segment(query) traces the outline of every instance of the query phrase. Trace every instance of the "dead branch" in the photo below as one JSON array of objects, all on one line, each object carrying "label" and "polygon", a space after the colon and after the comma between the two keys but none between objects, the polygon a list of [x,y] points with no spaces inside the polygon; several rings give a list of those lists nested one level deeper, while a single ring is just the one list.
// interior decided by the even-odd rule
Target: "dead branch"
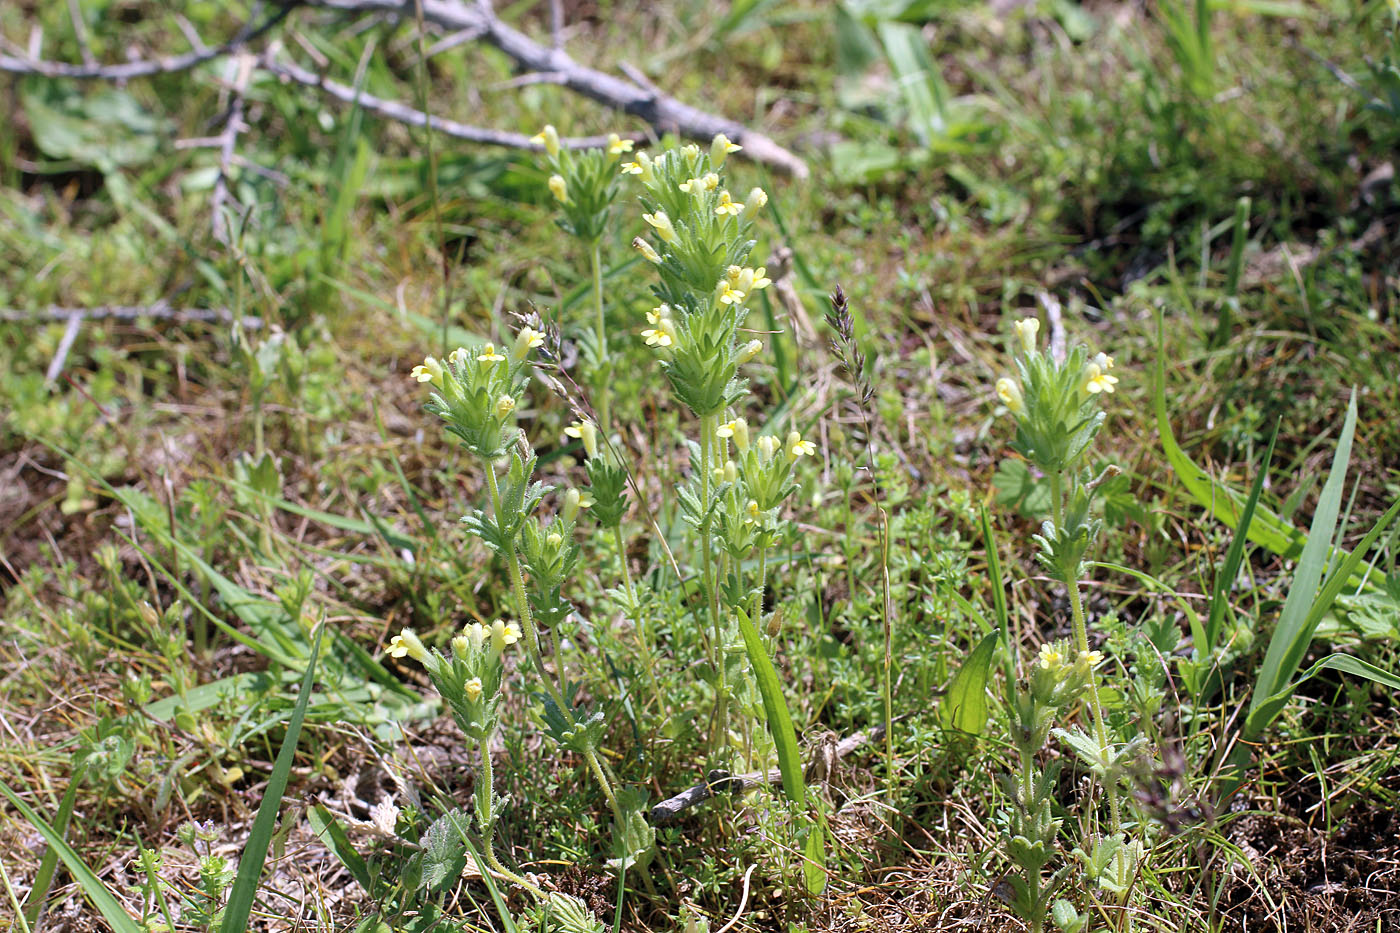
[{"label": "dead branch", "polygon": [[[729,792],[737,794],[761,786],[781,783],[782,776],[779,768],[763,772],[756,772],[734,775],[722,770],[714,770],[708,773],[705,780],[658,804],[650,810],[650,819],[653,824],[662,824],[674,821],[685,811],[720,793]],[[823,767],[829,770],[831,764],[871,742],[877,741],[884,736],[886,728],[882,725],[867,731],[858,732],[840,741],[828,754],[833,761],[823,762]]]},{"label": "dead branch", "polygon": [[[638,71],[628,68],[626,80],[580,64],[562,49],[562,23],[556,23],[552,46],[541,45],[499,19],[485,0],[470,5],[462,0],[422,0],[422,19],[453,34],[434,48],[437,52],[467,40],[483,41],[505,53],[522,71],[522,82],[553,82],[607,106],[641,118],[661,132],[672,131],[689,138],[706,142],[721,132],[744,147],[744,155],[803,179],[809,174],[805,162],[767,136],[734,121],[694,108],[661,91]],[[323,8],[342,12],[406,18],[412,5],[404,0],[282,0],[278,10],[259,26],[249,25],[226,43],[208,48],[199,42],[191,52],[171,57],[106,65],[55,62],[39,59],[37,49],[23,55],[0,55],[0,71],[60,78],[123,82],[140,77],[184,71],[215,58],[241,51],[252,41],[269,31],[297,7]],[[449,136],[484,144],[529,149],[537,148],[525,135],[472,126],[426,114],[397,102],[376,98],[287,62],[263,56],[260,66],[288,80],[318,88],[343,102],[355,101],[380,116],[419,126],[426,125]],[[237,114],[232,112],[221,142],[236,140],[242,102],[236,99]],[[573,146],[599,146],[601,136],[569,140]],[[234,155],[221,146],[221,166],[227,167]]]},{"label": "dead branch", "polygon": [[[808,174],[806,162],[767,136],[734,121],[694,108],[656,89],[581,65],[562,49],[542,45],[500,20],[485,1],[471,4],[459,0],[422,0],[423,20],[450,31],[475,30],[483,41],[505,53],[525,72],[556,73],[562,75],[561,85],[600,103],[638,117],[663,132],[669,130],[691,139],[707,142],[721,132],[744,147],[744,155],[804,179]],[[403,0],[304,0],[304,6],[335,9],[347,12],[393,12],[403,16],[406,6]]]},{"label": "dead branch", "polygon": [[[162,300],[150,305],[132,306],[101,306],[74,308],[54,306],[32,310],[0,308],[0,322],[45,323],[60,321],[114,319],[129,321],[144,318],[171,320],[178,323],[215,321],[232,322],[235,316],[231,310],[224,308],[176,308],[167,301]],[[250,330],[262,328],[263,322],[259,317],[243,316],[240,321],[241,326]]]},{"label": "dead branch", "polygon": [[[265,59],[261,65],[264,69],[286,80],[316,88],[333,98],[345,103],[356,103],[366,111],[413,126],[421,127],[427,122],[434,131],[451,137],[488,145],[542,151],[543,147],[533,142],[525,134],[502,131],[465,124],[433,115],[426,115],[421,111],[398,102],[383,99],[317,74],[288,61]],[[594,148],[607,144],[606,136],[561,138],[561,145],[571,148]]]},{"label": "dead branch", "polygon": [[81,65],[43,60],[36,57],[19,57],[0,55],[0,72],[41,75],[47,77],[80,80],[101,80],[121,83],[136,78],[186,71],[213,59],[238,51],[275,27],[291,12],[295,5],[290,4],[280,8],[260,25],[255,27],[250,24],[225,43],[212,47],[197,47],[194,51],[180,55],[154,59],[140,59],[118,64],[85,64]]},{"label": "dead branch", "polygon": [[238,135],[246,126],[244,122],[245,96],[250,78],[254,70],[255,59],[246,53],[237,55],[230,64],[233,73],[230,88],[231,95],[224,129],[219,138],[219,172],[211,194],[212,230],[215,240],[227,246],[230,242],[228,223],[224,209],[229,197],[229,186]]}]

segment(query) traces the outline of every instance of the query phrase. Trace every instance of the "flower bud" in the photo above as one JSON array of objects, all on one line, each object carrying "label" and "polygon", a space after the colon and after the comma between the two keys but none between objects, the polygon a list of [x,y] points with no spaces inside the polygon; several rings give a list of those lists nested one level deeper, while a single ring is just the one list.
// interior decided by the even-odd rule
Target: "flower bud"
[{"label": "flower bud", "polygon": [[1036,351],[1036,340],[1040,324],[1037,318],[1025,318],[1015,323],[1014,327],[1026,354],[1031,355]]},{"label": "flower bud", "polygon": [[658,236],[666,243],[675,243],[677,235],[672,223],[665,211],[658,211],[654,213],[643,213],[643,219],[656,230]]},{"label": "flower bud", "polygon": [[451,641],[452,650],[457,657],[464,659],[470,656],[472,652],[472,639],[465,633],[461,633],[453,637]]},{"label": "flower bud", "polygon": [[1013,415],[1019,416],[1025,413],[1026,409],[1020,387],[1015,381],[1009,378],[1004,377],[997,380],[996,387],[996,392],[1001,401]]},{"label": "flower bud", "polygon": [[635,237],[632,243],[633,247],[648,261],[658,265],[662,261],[660,256],[650,244],[640,237]]},{"label": "flower bud", "polygon": [[510,394],[503,394],[497,398],[495,405],[495,412],[497,417],[503,419],[511,413],[516,407],[516,401]]},{"label": "flower bud", "polygon": [[745,205],[750,211],[754,211],[765,206],[768,202],[768,196],[764,190],[760,187],[753,187],[746,200]]},{"label": "flower bud", "polygon": [[781,445],[779,439],[771,435],[761,435],[755,442],[761,457],[764,462],[771,460]]},{"label": "flower bud", "polygon": [[740,365],[746,364],[755,358],[763,350],[763,345],[761,341],[757,339],[753,339],[740,348],[735,361]]},{"label": "flower bud", "polygon": [[733,460],[727,460],[722,470],[722,477],[723,481],[732,483],[737,481],[738,477],[738,473],[737,466]]},{"label": "flower bud", "polygon": [[467,681],[463,686],[463,691],[467,699],[472,702],[479,700],[483,692],[483,685],[480,677],[473,677]]},{"label": "flower bud", "polygon": [[531,138],[531,142],[542,145],[551,157],[557,156],[561,150],[560,140],[556,128],[552,125],[546,125],[541,132]]},{"label": "flower bud", "polygon": [[563,536],[556,532],[551,532],[547,534],[545,540],[548,547],[557,549],[563,543]]},{"label": "flower bud", "polygon": [[569,522],[575,521],[581,508],[581,495],[578,489],[571,487],[564,494],[561,514],[564,521]]},{"label": "flower bud", "polygon": [[558,202],[562,204],[569,204],[570,202],[565,181],[561,175],[555,174],[550,176],[547,183],[550,191]]}]

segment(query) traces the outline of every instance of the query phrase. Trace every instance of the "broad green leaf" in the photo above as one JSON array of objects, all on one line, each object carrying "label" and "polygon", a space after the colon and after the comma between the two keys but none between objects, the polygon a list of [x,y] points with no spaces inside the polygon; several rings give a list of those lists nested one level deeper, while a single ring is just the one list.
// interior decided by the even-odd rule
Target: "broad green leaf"
[{"label": "broad green leaf", "polygon": [[759,690],[778,758],[784,791],[791,800],[800,806],[806,806],[806,789],[802,763],[790,714],[774,667],[766,651],[759,634],[744,611],[738,610],[738,621],[748,656]]},{"label": "broad green leaf", "polygon": [[141,929],[107,887],[67,843],[35,810],[4,783],[0,781],[0,791],[20,813],[44,838],[48,846],[58,854],[70,874],[102,917],[115,933],[142,933]]},{"label": "broad green leaf", "polygon": [[317,628],[296,704],[241,857],[237,874],[230,890],[221,929],[223,933],[245,933],[259,886],[260,878],[294,760],[305,714],[311,695],[322,639],[326,626],[324,620]]},{"label": "broad green leaf", "polygon": [[992,633],[983,637],[956,673],[940,706],[940,717],[945,728],[949,728],[973,735],[980,735],[985,727],[988,715],[988,705],[986,691],[990,667],[1000,634]]},{"label": "broad green leaf", "polygon": [[367,864],[354,847],[344,829],[334,815],[322,805],[316,805],[307,812],[308,821],[313,831],[344,866],[350,874],[366,893],[372,893],[372,883]]}]

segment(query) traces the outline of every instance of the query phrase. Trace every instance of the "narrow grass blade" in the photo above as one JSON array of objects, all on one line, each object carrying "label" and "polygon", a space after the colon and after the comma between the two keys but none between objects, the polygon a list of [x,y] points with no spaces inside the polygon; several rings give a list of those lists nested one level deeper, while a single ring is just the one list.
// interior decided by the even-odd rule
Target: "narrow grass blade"
[{"label": "narrow grass blade", "polygon": [[0,781],[0,791],[20,813],[44,838],[48,846],[57,853],[60,859],[102,917],[115,933],[143,933],[140,927],[102,881],[82,860],[55,829],[48,824],[38,813],[4,783]]},{"label": "narrow grass blade", "polygon": [[[58,851],[50,845],[44,855],[31,887],[28,907],[23,915],[29,927],[37,927],[57,867]],[[84,765],[80,764],[75,767],[60,803],[51,828],[61,838],[66,837],[67,829],[83,778]]]},{"label": "narrow grass blade", "polygon": [[[1400,513],[1399,499],[1377,521],[1375,525],[1346,559],[1327,580],[1313,602],[1300,631],[1300,643],[1284,657],[1282,678],[1287,679],[1296,671],[1319,625],[1343,589],[1347,587],[1365,555]],[[1246,735],[1258,735],[1282,709],[1282,703],[1273,703],[1281,697],[1285,702],[1302,682],[1324,668],[1314,665],[1304,677],[1284,688],[1278,689],[1271,695],[1256,694],[1257,707],[1253,701],[1246,723]],[[1373,676],[1370,672],[1379,672],[1387,678],[1393,676],[1372,665],[1359,661],[1352,665],[1350,656],[1333,655],[1346,663],[1330,663],[1327,667],[1368,677],[1381,683],[1391,684],[1390,680]],[[1270,654],[1274,646],[1271,640]]]},{"label": "narrow grass blade", "polygon": [[1311,640],[1312,632],[1307,626],[1327,564],[1329,547],[1334,534],[1343,494],[1357,417],[1356,399],[1353,392],[1326,482],[1320,495],[1307,540],[1261,667],[1257,674],[1246,731],[1254,734],[1266,723],[1257,716],[1260,705],[1276,695],[1296,671]]},{"label": "narrow grass blade", "polygon": [[911,128],[924,145],[947,134],[948,125],[947,105],[948,90],[920,30],[911,24],[882,20],[876,28],[901,94],[909,111]]},{"label": "narrow grass blade", "polygon": [[224,933],[242,933],[246,930],[281,804],[287,785],[306,711],[312,692],[318,658],[325,626],[323,621],[317,629],[297,700],[281,747],[241,858],[238,871],[230,892],[221,929]]},{"label": "narrow grass blade", "polygon": [[1229,600],[1229,590],[1236,578],[1243,558],[1248,535],[1269,469],[1279,431],[1280,422],[1276,424],[1262,462],[1259,467],[1242,511],[1234,538],[1214,581],[1209,609],[1209,615],[1205,628],[1205,643],[1196,645],[1202,657],[1215,648],[1219,638]]},{"label": "narrow grass blade", "polygon": [[[1191,496],[1214,517],[1232,528],[1238,528],[1243,509],[1243,497],[1223,484],[1218,483],[1188,457],[1179,445],[1171,429],[1165,401],[1165,353],[1163,347],[1163,320],[1158,315],[1158,355],[1153,403],[1163,450],[1174,472]],[[1257,506],[1247,536],[1249,540],[1288,560],[1296,559],[1301,554],[1307,539],[1305,535],[1274,512],[1263,506]],[[1385,592],[1388,580],[1385,575],[1376,570],[1366,578],[1354,576],[1351,583],[1379,592]],[[1345,556],[1345,550],[1339,549],[1338,556]]]},{"label": "narrow grass blade", "polygon": [[990,517],[984,504],[979,509],[979,523],[983,539],[987,562],[987,573],[992,585],[993,601],[996,625],[996,630],[1000,633],[1003,644],[1004,670],[1008,687],[1015,682],[1015,655],[1010,633],[1009,616],[997,544]]}]

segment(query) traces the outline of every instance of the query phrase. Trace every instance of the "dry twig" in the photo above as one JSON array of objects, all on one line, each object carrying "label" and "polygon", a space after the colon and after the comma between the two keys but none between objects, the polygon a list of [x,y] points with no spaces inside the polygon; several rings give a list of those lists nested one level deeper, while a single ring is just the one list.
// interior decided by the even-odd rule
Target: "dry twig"
[{"label": "dry twig", "polygon": [[[674,821],[685,811],[722,792],[740,793],[760,786],[780,783],[782,778],[780,769],[734,775],[717,768],[709,772],[705,780],[654,806],[650,812],[651,823],[662,824]],[[840,741],[827,754],[832,761],[823,762],[828,771],[833,763],[870,742],[877,741],[886,734],[886,726],[880,725],[868,731],[858,732]]]}]

